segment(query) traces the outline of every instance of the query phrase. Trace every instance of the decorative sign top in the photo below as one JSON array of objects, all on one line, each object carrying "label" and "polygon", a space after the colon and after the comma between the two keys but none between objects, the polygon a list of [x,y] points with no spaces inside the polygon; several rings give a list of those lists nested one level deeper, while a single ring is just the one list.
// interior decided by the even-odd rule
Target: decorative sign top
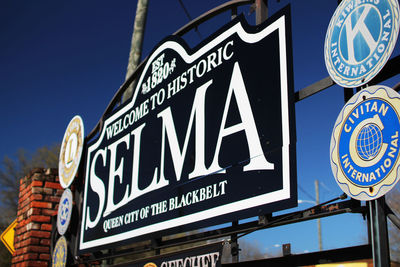
[{"label": "decorative sign top", "polygon": [[76,115],[70,122],[68,126],[64,135],[60,151],[59,160],[59,175],[60,183],[63,188],[69,187],[73,181],[77,172],[81,158],[82,153],[83,149],[84,137],[84,127],[82,119],[79,115]]},{"label": "decorative sign top", "polygon": [[131,101],[118,109],[106,118],[98,139],[88,144],[80,244],[80,252],[94,250],[129,239],[136,239],[165,231],[184,231],[292,207],[297,204],[296,186],[294,109],[291,65],[290,22],[289,9],[284,10],[259,27],[249,27],[242,16],[233,21],[194,49],[188,48],[181,38],[170,37],[158,46],[150,56],[139,79]]},{"label": "decorative sign top", "polygon": [[333,173],[337,182],[343,191],[353,198],[360,200],[370,200],[378,198],[388,192],[398,181],[400,177],[399,168],[400,164],[399,157],[399,143],[398,145],[400,126],[400,95],[389,87],[379,85],[366,88],[354,95],[344,107],[338,117],[332,134],[330,151],[331,165]]},{"label": "decorative sign top", "polygon": [[376,76],[383,67],[389,58],[395,46],[399,30],[399,7],[398,0],[370,0],[366,1],[356,0],[343,0],[336,10],[330,22],[327,32],[325,42],[325,61],[328,72],[332,79],[339,85],[343,87],[358,87],[366,83]]}]

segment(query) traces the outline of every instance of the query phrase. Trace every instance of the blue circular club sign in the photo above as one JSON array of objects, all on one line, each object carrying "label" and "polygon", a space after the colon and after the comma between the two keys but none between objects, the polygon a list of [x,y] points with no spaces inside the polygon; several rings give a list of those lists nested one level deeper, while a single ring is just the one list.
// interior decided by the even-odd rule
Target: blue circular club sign
[{"label": "blue circular club sign", "polygon": [[360,200],[370,200],[378,198],[388,192],[399,181],[399,154],[400,110],[400,95],[389,87],[379,85],[366,88],[354,95],[344,107],[340,113],[335,124],[331,139],[330,153],[331,165],[333,173],[338,184],[344,192],[353,198]]},{"label": "blue circular club sign", "polygon": [[331,78],[339,85],[343,87],[357,87],[367,83],[381,70],[389,58],[395,46],[399,30],[399,7],[398,0],[343,0],[336,10],[331,20],[326,34],[324,54],[326,67]]},{"label": "blue circular club sign", "polygon": [[67,188],[68,189],[65,189],[60,199],[57,216],[57,228],[58,232],[60,235],[64,235],[68,228],[70,223],[71,219],[73,204],[73,198],[71,190]]}]

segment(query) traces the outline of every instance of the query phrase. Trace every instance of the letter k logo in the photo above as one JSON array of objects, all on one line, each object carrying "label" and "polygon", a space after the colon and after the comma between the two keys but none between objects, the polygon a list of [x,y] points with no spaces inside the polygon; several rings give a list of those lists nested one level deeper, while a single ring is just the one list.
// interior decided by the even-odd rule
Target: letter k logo
[{"label": "letter k logo", "polygon": [[[349,14],[344,23],[345,28],[342,31],[341,38],[343,38],[343,31],[345,29],[347,43],[347,51],[342,51],[347,53],[347,60],[349,64],[355,65],[359,63],[372,54],[378,44],[378,40],[375,40],[368,27],[365,22],[367,15],[370,13],[372,6],[368,6],[361,7],[355,10],[350,14]],[[363,9],[358,17],[358,19],[354,25],[352,18],[355,18],[354,14],[359,14],[361,9]],[[356,59],[355,53],[355,49],[362,51],[362,54]],[[368,50],[365,46],[365,43],[368,47]],[[363,41],[358,38],[362,37]],[[355,44],[359,46],[355,48]],[[359,47],[363,45],[364,43],[364,47]]]}]

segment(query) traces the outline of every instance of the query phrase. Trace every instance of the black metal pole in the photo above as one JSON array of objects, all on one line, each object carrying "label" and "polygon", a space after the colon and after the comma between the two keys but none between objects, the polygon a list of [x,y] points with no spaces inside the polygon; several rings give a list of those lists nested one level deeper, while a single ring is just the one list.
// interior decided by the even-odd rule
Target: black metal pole
[{"label": "black metal pole", "polygon": [[372,250],[374,266],[377,267],[383,267],[390,266],[390,259],[388,239],[387,222],[385,211],[385,197],[383,196],[378,199],[373,200],[369,202],[369,209],[371,226]]}]

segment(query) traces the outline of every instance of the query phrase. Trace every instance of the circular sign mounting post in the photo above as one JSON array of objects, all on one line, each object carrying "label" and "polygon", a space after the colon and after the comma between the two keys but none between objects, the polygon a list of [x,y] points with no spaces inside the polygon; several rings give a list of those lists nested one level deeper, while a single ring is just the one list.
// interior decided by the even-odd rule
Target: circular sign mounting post
[{"label": "circular sign mounting post", "polygon": [[389,87],[379,85],[366,88],[354,95],[346,104],[341,111],[336,121],[331,138],[330,152],[331,166],[334,176],[338,184],[343,191],[353,198],[360,200],[371,200],[376,199],[385,194],[397,183],[400,177],[399,170],[400,163],[399,156],[400,108],[400,95]]},{"label": "circular sign mounting post", "polygon": [[399,5],[397,0],[379,0],[371,1],[349,0],[343,0],[336,10],[330,22],[326,35],[324,53],[326,67],[331,78],[339,85],[343,87],[358,87],[366,83],[376,76],[386,63],[392,53],[395,46],[399,30]]},{"label": "circular sign mounting post", "polygon": [[59,160],[59,173],[60,183],[63,188],[69,187],[73,181],[78,169],[82,154],[83,149],[84,137],[84,128],[82,119],[78,114],[69,123],[65,133],[63,139],[60,151]]}]

